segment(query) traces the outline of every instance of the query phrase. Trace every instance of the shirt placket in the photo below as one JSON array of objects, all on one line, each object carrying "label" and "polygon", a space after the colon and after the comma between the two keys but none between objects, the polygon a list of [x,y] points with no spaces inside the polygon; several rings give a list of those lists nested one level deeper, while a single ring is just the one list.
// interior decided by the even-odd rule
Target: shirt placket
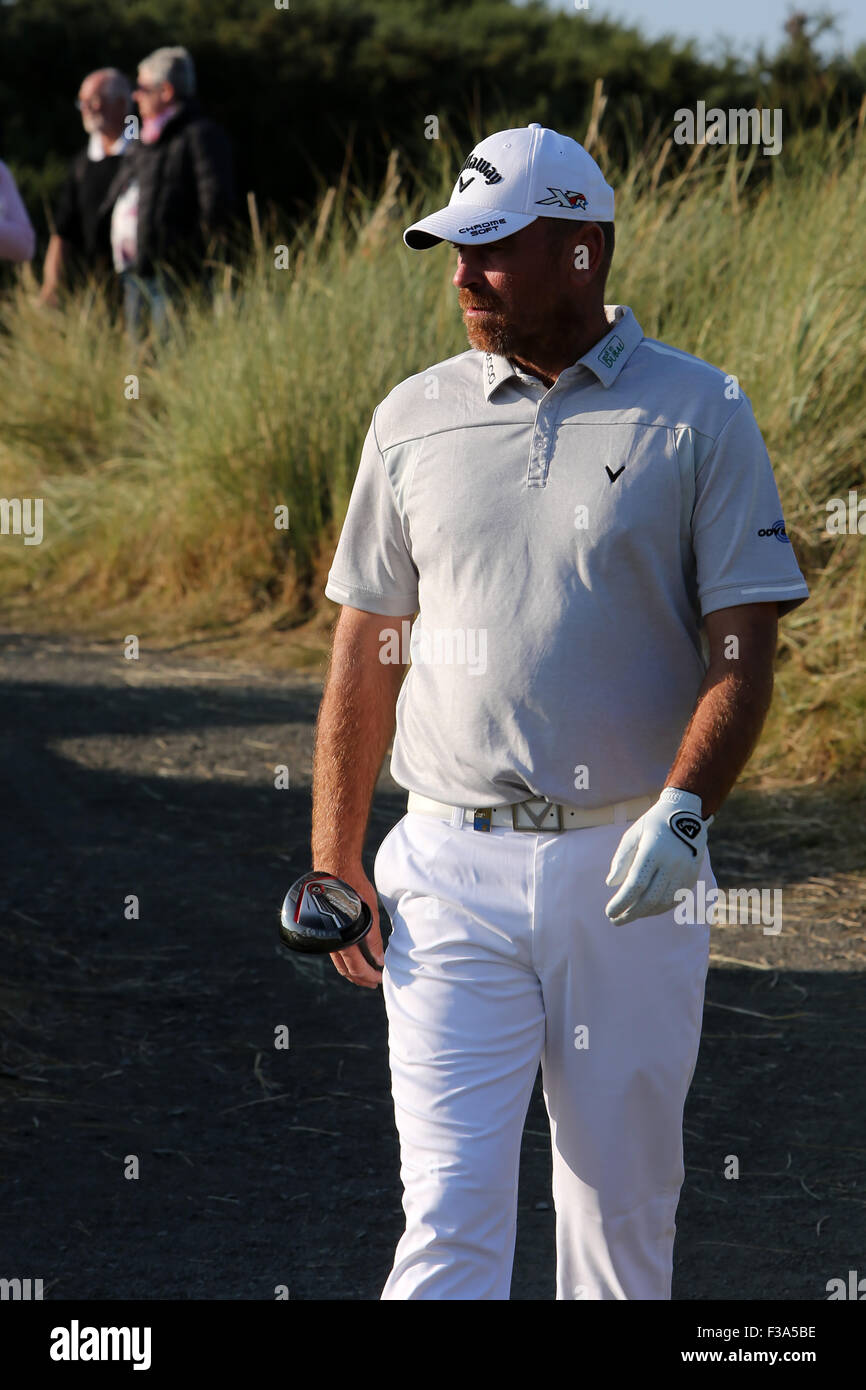
[{"label": "shirt placket", "polygon": [[552,393],[548,392],[538,401],[531,439],[526,479],[527,487],[542,487],[546,485],[555,438],[558,409],[558,401]]}]

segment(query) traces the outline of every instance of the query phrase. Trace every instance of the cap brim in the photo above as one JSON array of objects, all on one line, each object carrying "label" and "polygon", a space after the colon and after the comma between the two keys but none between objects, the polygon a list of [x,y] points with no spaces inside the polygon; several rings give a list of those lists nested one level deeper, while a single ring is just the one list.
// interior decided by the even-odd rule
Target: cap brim
[{"label": "cap brim", "polygon": [[412,249],[427,249],[444,241],[460,244],[483,244],[500,240],[522,229],[536,220],[536,216],[495,209],[488,206],[471,205],[449,206],[411,225],[403,234],[404,243]]}]

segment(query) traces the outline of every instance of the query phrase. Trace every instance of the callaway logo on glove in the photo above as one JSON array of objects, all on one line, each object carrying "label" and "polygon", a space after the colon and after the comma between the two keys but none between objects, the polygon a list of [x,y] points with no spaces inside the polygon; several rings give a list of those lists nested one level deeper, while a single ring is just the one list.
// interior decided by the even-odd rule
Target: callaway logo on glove
[{"label": "callaway logo on glove", "polygon": [[680,889],[693,887],[697,880],[707,845],[707,830],[715,817],[702,818],[702,800],[695,794],[666,786],[655,804],[626,830],[612,860],[605,885],[619,889],[606,905],[606,915],[617,924],[626,924],[640,918],[667,912],[676,905],[674,895]]}]

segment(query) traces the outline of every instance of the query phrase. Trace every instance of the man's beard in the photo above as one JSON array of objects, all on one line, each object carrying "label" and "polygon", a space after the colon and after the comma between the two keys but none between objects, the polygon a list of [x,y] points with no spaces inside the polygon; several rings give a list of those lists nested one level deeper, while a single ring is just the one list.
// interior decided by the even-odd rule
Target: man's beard
[{"label": "man's beard", "polygon": [[567,339],[574,332],[575,316],[573,307],[560,303],[551,306],[546,316],[542,313],[540,323],[538,317],[538,304],[532,323],[514,322],[498,305],[467,298],[458,300],[461,310],[471,307],[492,309],[490,319],[463,318],[469,343],[473,349],[509,358],[524,360],[542,360],[550,345]]},{"label": "man's beard", "polygon": [[567,336],[573,325],[573,319],[567,316],[552,315],[541,334],[524,323],[516,323],[499,310],[494,310],[490,320],[464,319],[469,344],[474,349],[511,359],[526,360],[541,360],[538,355],[554,341]]},{"label": "man's beard", "polygon": [[502,311],[495,305],[461,296],[459,300],[461,311],[470,308],[491,308],[494,315],[488,320],[479,320],[468,318],[464,320],[470,346],[479,351],[508,356],[519,351],[523,337],[518,328],[508,320]]},{"label": "man's beard", "polygon": [[515,330],[514,326],[498,314],[497,317],[489,322],[482,323],[471,319],[466,322],[467,337],[471,346],[477,350],[507,357],[520,350],[520,335]]}]

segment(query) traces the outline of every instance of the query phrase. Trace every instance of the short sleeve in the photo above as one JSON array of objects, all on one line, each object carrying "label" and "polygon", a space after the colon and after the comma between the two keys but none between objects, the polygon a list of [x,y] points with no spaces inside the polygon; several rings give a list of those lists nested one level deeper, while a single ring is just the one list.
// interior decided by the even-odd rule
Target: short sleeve
[{"label": "short sleeve", "polygon": [[692,514],[692,541],[696,564],[698,595],[702,616],[725,607],[777,600],[780,617],[798,606],[810,596],[785,528],[781,502],[768,453],[748,400],[744,396],[696,468],[695,502]]},{"label": "short sleeve", "polygon": [[325,595],[333,601],[366,611],[391,616],[414,615],[418,608],[418,572],[412,560],[394,492],[376,439],[374,414],[364,444],[343,527],[325,588]]}]

